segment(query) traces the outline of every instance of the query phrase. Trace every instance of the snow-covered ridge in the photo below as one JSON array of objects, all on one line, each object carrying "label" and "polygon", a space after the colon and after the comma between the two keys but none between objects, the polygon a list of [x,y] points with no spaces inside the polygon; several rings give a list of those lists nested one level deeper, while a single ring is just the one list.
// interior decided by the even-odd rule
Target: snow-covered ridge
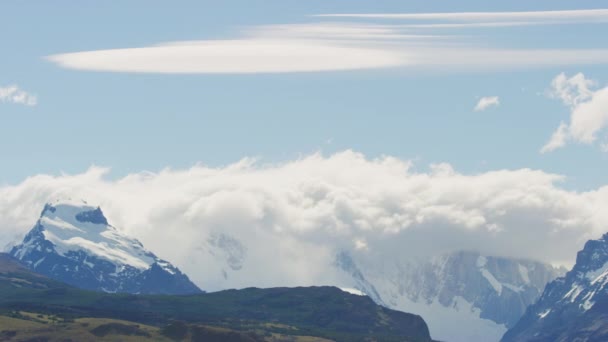
[{"label": "snow-covered ridge", "polygon": [[51,202],[45,206],[34,228],[27,234],[22,243],[13,247],[10,253],[31,269],[52,278],[82,288],[110,292],[179,294],[200,293],[200,289],[195,285],[177,268],[167,261],[161,259],[148,250],[137,240],[128,236],[109,224],[101,209],[90,205],[83,201],[68,200]]},{"label": "snow-covered ridge", "polygon": [[577,262],[573,269],[563,279],[563,283],[567,285],[564,289],[567,293],[562,296],[561,300],[570,302],[578,306],[579,310],[586,311],[590,309],[597,300],[596,296],[605,293],[608,283],[608,242],[606,234],[603,238],[589,241],[581,252],[577,255]]},{"label": "snow-covered ridge", "polygon": [[[588,241],[582,250],[578,252],[575,266],[564,276],[559,278],[548,284],[539,300],[533,305],[529,309],[521,319],[504,337],[503,341],[517,341],[533,339],[538,340],[558,340],[557,336],[562,333],[567,337],[560,337],[559,340],[569,340],[582,331],[577,330],[576,324],[593,321],[585,319],[593,316],[595,310],[591,310],[596,303],[608,300],[608,234],[605,234],[602,238]],[[601,304],[595,313],[602,312],[603,308]],[[581,337],[581,341],[586,339]]]},{"label": "snow-covered ridge", "polygon": [[367,295],[363,292],[359,290],[352,288],[339,288],[344,292],[349,293],[355,295],[361,296],[365,296]]},{"label": "snow-covered ridge", "polygon": [[78,206],[71,203],[62,202],[58,204],[46,206],[39,221],[44,237],[53,244],[57,253],[63,256],[70,251],[81,250],[89,254],[111,262],[116,265],[128,265],[138,269],[147,269],[156,261],[149,251],[145,250],[140,242],[121,233],[115,228],[108,224],[99,207],[94,207],[83,204]]},{"label": "snow-covered ridge", "polygon": [[389,260],[382,258],[369,260],[367,254],[337,253],[336,267],[340,268],[352,280],[341,282],[341,288],[351,288],[368,295],[375,301],[391,308],[421,315],[428,324],[433,339],[461,342],[468,341],[498,341],[505,331],[521,317],[528,305],[533,303],[541,293],[546,283],[558,276],[559,272],[549,265],[532,261],[481,255],[476,252],[460,251],[423,260]]}]

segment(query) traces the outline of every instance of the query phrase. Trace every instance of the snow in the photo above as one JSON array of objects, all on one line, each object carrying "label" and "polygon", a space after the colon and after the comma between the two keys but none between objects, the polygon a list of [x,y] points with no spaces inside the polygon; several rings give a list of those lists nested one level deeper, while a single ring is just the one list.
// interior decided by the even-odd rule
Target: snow
[{"label": "snow", "polygon": [[563,299],[570,299],[571,303],[572,301],[573,303],[583,290],[584,289],[580,286],[576,284],[574,284],[570,290],[564,295]]},{"label": "snow", "polygon": [[503,286],[487,269],[483,268],[480,271],[485,279],[486,279],[498,294],[500,296],[502,292],[502,288]]},{"label": "snow", "polygon": [[506,331],[506,326],[494,322],[490,320],[480,318],[480,311],[462,297],[455,297],[451,306],[447,307],[435,301],[429,304],[425,303],[418,303],[411,301],[404,296],[400,296],[396,298],[397,302],[396,309],[417,314],[423,317],[427,324],[431,333],[433,339],[456,342],[487,341],[485,342],[499,341]]},{"label": "snow", "polygon": [[585,274],[585,278],[586,278],[591,281],[592,285],[596,283],[605,278],[608,274],[608,262],[603,264],[604,265],[596,270],[588,272]]},{"label": "snow", "polygon": [[72,230],[76,231],[80,233],[84,231],[69,223],[60,218],[51,218],[47,216],[43,216],[40,220],[40,222],[43,226],[47,227],[51,227],[51,226],[62,229]]},{"label": "snow", "polygon": [[[540,290],[530,279],[537,264],[509,259],[510,265],[503,265],[495,261],[493,257],[476,254],[464,254],[456,253],[452,255],[435,256],[428,262],[424,260],[388,260],[381,255],[376,259],[367,255],[363,256],[354,255],[353,260],[364,279],[341,279],[334,284],[344,288],[361,288],[362,283],[368,284],[370,291],[377,292],[380,299],[388,308],[420,315],[428,325],[432,338],[436,340],[455,342],[488,342],[499,341],[507,330],[506,325],[485,317],[492,317],[491,310],[505,310],[501,304],[509,297],[529,298],[531,287]],[[457,266],[457,274],[472,278],[462,279],[455,279],[450,268],[452,259],[464,263],[465,270]],[[428,279],[419,274],[432,273]],[[467,281],[475,282],[471,286],[467,285]],[[482,308],[488,311],[482,316]]]},{"label": "snow", "polygon": [[352,288],[340,288],[340,290],[341,290],[348,293],[360,296],[365,296],[367,295],[363,292],[359,290]]},{"label": "snow", "polygon": [[481,256],[481,255],[477,258],[476,265],[478,268],[482,268],[486,266],[487,262],[487,258],[485,256]]},{"label": "snow", "polygon": [[519,293],[524,291],[524,287],[522,286],[517,286],[510,284],[506,283],[502,283],[502,287],[503,286],[513,291],[514,292]]},{"label": "snow", "polygon": [[539,314],[538,313],[538,317],[541,319],[544,319],[551,311],[551,309],[547,309],[547,310]]},{"label": "snow", "polygon": [[596,303],[590,300],[592,299],[588,299],[583,302],[582,307],[586,312],[588,310]]},{"label": "snow", "polygon": [[374,276],[366,274],[367,280],[372,283],[381,297],[391,309],[412,313],[419,315],[424,319],[428,326],[433,339],[437,340],[455,342],[498,342],[507,330],[506,326],[480,317],[480,310],[461,297],[456,296],[450,305],[444,306],[435,299],[428,303],[425,299],[413,300],[400,290],[400,286],[395,280],[391,280],[391,276],[381,272]]},{"label": "snow", "polygon": [[33,241],[28,241],[28,242],[23,244],[15,253],[15,257],[20,260],[22,260],[25,255],[34,247],[33,245]]},{"label": "snow", "polygon": [[485,256],[479,255],[476,261],[476,265],[484,278],[486,279],[498,294],[500,296],[502,292],[503,284],[496,279],[490,271],[485,268],[487,264],[487,259]]},{"label": "snow", "polygon": [[164,261],[158,261],[157,264],[164,270],[170,274],[174,275],[175,273],[175,271],[169,263]]},{"label": "snow", "polygon": [[44,229],[42,233],[47,240],[54,244],[56,252],[65,256],[68,252],[81,250],[86,253],[111,262],[117,265],[128,265],[140,269],[147,269],[155,261],[148,251],[144,249],[138,241],[124,235],[113,227],[103,224],[96,224],[88,222],[81,222],[76,219],[76,215],[82,212],[95,210],[96,208],[80,203],[76,205],[71,202],[62,202],[53,205],[55,210],[47,210],[41,218],[40,223]]},{"label": "snow", "polygon": [[520,264],[518,264],[518,269],[521,277],[525,284],[530,284],[529,272],[527,268],[527,267],[524,266]]},{"label": "snow", "polygon": [[33,268],[37,268],[40,264],[41,263],[45,260],[46,257],[44,257],[42,258],[35,263],[34,262]]}]

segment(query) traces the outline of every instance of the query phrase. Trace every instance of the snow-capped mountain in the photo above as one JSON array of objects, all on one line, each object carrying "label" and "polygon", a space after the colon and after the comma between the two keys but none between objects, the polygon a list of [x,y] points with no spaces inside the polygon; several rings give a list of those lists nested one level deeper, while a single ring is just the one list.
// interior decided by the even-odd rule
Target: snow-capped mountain
[{"label": "snow-capped mountain", "polygon": [[559,275],[559,271],[550,266],[538,262],[497,257],[485,256],[472,252],[458,252],[418,262],[410,261],[405,262],[385,261],[381,264],[360,258],[356,258],[345,252],[337,253],[336,266],[351,277],[353,282],[344,286],[356,289],[368,295],[376,302],[394,309],[418,314],[423,317],[429,326],[433,338],[448,341],[498,341],[508,328],[514,325],[525,311],[527,306],[535,302],[547,283]]},{"label": "snow-capped mountain", "polygon": [[151,294],[186,294],[203,292],[190,281],[187,276],[174,266],[145,249],[139,241],[129,237],[110,225],[99,207],[92,207],[83,202],[60,201],[45,206],[35,226],[25,237],[22,243],[11,248],[10,254],[34,271],[55,279],[80,288],[109,292],[117,292]]},{"label": "snow-capped mountain", "polygon": [[505,334],[503,341],[574,341],[608,341],[608,234],[605,234],[601,239],[588,241],[583,248],[577,255],[576,263],[571,271],[547,285],[540,299],[533,305],[529,307],[525,314],[516,325]]}]

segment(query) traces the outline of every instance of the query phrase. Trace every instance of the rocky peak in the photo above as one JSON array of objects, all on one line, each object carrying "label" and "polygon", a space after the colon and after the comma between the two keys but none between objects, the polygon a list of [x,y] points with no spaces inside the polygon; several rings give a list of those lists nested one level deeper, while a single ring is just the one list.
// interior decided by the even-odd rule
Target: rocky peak
[{"label": "rocky peak", "polygon": [[89,206],[85,201],[56,201],[45,206],[38,221],[20,245],[13,247],[10,253],[31,269],[50,277],[81,288],[111,292],[150,293],[177,294],[202,292],[179,269],[145,249],[138,240],[128,236],[109,224],[100,207]]}]

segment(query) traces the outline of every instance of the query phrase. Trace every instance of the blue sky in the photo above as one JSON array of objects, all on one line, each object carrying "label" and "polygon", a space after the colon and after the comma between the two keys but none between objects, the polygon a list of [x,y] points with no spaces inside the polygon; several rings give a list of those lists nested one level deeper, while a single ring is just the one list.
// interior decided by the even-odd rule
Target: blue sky
[{"label": "blue sky", "polygon": [[[314,15],[342,13],[405,13],[551,11],[601,8],[597,1],[513,1],[508,3],[421,1],[280,1],[91,1],[69,2],[3,1],[0,5],[0,31],[3,35],[0,57],[0,88],[15,85],[36,97],[36,105],[25,105],[11,101],[0,102],[0,154],[2,158],[0,184],[15,184],[34,174],[81,173],[91,165],[111,166],[115,178],[136,171],[188,167],[195,164],[225,165],[246,157],[259,157],[265,162],[284,162],[319,151],[329,154],[351,148],[370,157],[385,155],[414,160],[417,167],[424,170],[431,163],[448,162],[462,173],[478,173],[492,170],[530,168],[565,175],[567,189],[585,190],[608,184],[607,155],[601,148],[602,131],[592,145],[575,141],[548,153],[539,153],[561,122],[568,122],[572,109],[548,95],[552,80],[562,72],[569,78],[582,71],[587,79],[596,80],[595,91],[608,85],[608,53],[594,58],[592,63],[569,57],[556,64],[564,50],[597,51],[608,48],[604,35],[608,22],[597,18],[555,23],[546,18],[541,24],[491,27],[405,29],[409,35],[442,35],[417,42],[388,41],[409,52],[421,46],[436,47],[440,66],[423,62],[407,65],[306,72],[233,72],[219,73],[197,72],[175,73],[99,71],[99,64],[62,57],[60,62],[45,58],[78,52],[146,47],[169,42],[212,40],[236,40],[236,48],[243,37],[278,38],[299,45],[301,37],[288,30],[298,24],[313,28],[328,23],[334,27],[383,28],[409,24],[446,24],[444,19],[421,20],[387,18],[319,17]],[[526,55],[532,50],[553,49],[561,53],[541,55],[547,62],[522,61],[504,66],[462,61],[463,55],[453,57],[446,46],[467,49],[519,49]],[[488,96],[499,96],[500,104],[482,111],[473,110],[479,99]],[[368,48],[377,43],[364,40],[361,46]],[[323,39],[323,28],[311,40]],[[255,64],[256,56],[239,65]],[[457,64],[441,64],[451,59],[460,59]],[[346,43],[359,45],[358,38]],[[383,51],[395,52],[383,45]]]},{"label": "blue sky", "polygon": [[[569,267],[587,240],[605,235],[608,224],[608,69],[607,12],[597,1],[508,1],[314,1],[103,1],[0,1],[0,157],[0,250],[10,248],[30,230],[44,204],[60,199],[82,199],[103,209],[112,224],[185,271],[205,289],[327,284],[336,251],[345,250],[380,261],[435,256],[459,250],[477,250],[485,254],[531,259]],[[225,277],[220,253],[213,259],[204,251],[210,238],[220,233],[235,238],[248,249],[248,266]]]}]

